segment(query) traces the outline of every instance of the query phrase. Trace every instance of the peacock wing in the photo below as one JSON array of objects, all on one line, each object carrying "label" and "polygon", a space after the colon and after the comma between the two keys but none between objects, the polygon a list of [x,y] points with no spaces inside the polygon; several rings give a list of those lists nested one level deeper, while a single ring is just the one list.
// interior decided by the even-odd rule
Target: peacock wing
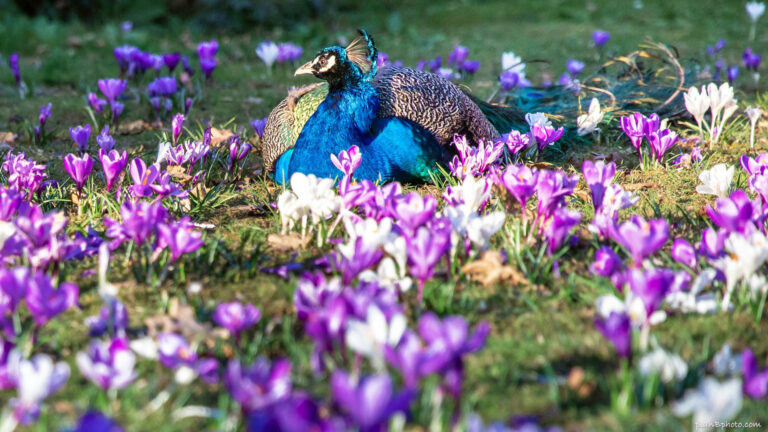
[{"label": "peacock wing", "polygon": [[287,150],[293,147],[305,123],[325,98],[328,91],[326,83],[318,83],[291,90],[286,98],[281,101],[271,112],[268,118],[261,141],[261,148],[264,166],[267,173],[272,171],[278,158]]},{"label": "peacock wing", "polygon": [[438,143],[445,145],[451,142],[454,134],[462,134],[474,141],[481,139],[490,139],[498,137],[499,133],[488,120],[478,106],[456,85],[434,74],[403,67],[388,66],[379,70],[372,82],[379,92],[379,118],[396,117],[415,122],[433,134]]}]

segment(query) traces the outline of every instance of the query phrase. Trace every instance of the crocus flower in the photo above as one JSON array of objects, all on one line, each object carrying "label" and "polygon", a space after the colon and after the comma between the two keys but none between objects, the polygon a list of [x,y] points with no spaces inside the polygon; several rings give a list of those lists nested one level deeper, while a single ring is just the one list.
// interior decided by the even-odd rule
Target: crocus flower
[{"label": "crocus flower", "polygon": [[714,208],[707,204],[706,213],[716,225],[730,233],[737,232],[747,235],[751,234],[756,228],[752,220],[754,212],[754,206],[746,192],[740,188],[727,197],[721,197],[716,200]]},{"label": "crocus flower", "polygon": [[41,128],[44,126],[51,115],[51,109],[52,105],[53,104],[49,103],[46,105],[41,106],[39,114],[39,118],[38,118]]},{"label": "crocus flower", "polygon": [[175,146],[182,131],[182,129],[185,118],[183,114],[175,114],[172,119],[172,142],[174,146]]},{"label": "crocus flower", "polygon": [[99,149],[99,159],[102,165],[106,181],[107,191],[109,192],[117,179],[123,171],[127,163],[127,154],[126,150],[121,153],[116,150],[105,151],[104,149]]},{"label": "crocus flower", "polygon": [[[278,47],[279,52],[276,60],[279,63],[294,63],[300,58],[303,53],[303,49],[301,47],[290,42],[285,43],[281,43]],[[258,56],[258,49],[257,54]]]},{"label": "crocus flower", "polygon": [[502,91],[508,92],[514,88],[519,82],[519,75],[511,70],[504,70],[499,76],[499,82],[501,86]]},{"label": "crocus flower", "polygon": [[627,358],[631,356],[631,341],[632,341],[630,320],[625,312],[612,312],[608,317],[595,317],[595,326],[603,335],[613,345],[620,356]]},{"label": "crocus flower", "polygon": [[663,130],[654,132],[648,135],[648,140],[651,147],[652,154],[658,162],[661,162],[664,154],[668,150],[673,146],[674,146],[678,139],[678,135],[669,129],[663,129]]},{"label": "crocus flower", "polygon": [[481,65],[481,62],[477,60],[466,60],[462,65],[462,70],[466,73],[470,75],[475,74]]},{"label": "crocus flower", "polygon": [[116,240],[118,244],[125,240],[131,239],[139,246],[143,245],[154,231],[156,226],[166,220],[167,216],[167,210],[159,203],[152,204],[142,201],[134,203],[127,201],[121,205],[120,212],[123,223],[118,223],[107,217],[104,219],[107,226],[106,235]]},{"label": "crocus flower", "polygon": [[602,247],[595,252],[595,258],[593,262],[590,266],[590,272],[593,274],[605,277],[611,277],[623,270],[624,264],[617,254],[608,246],[600,246]]},{"label": "crocus flower", "polygon": [[698,388],[687,390],[683,398],[672,405],[672,412],[678,417],[693,415],[692,424],[709,425],[727,422],[735,417],[742,408],[742,382],[739,378],[721,382],[712,377],[705,377],[699,384]]},{"label": "crocus flower", "polygon": [[642,156],[642,152],[641,147],[643,139],[646,135],[646,118],[640,113],[636,112],[629,116],[622,116],[620,119],[620,124],[623,131],[629,138],[632,144],[636,149],[641,158]]},{"label": "crocus flower", "polygon": [[590,190],[594,209],[597,211],[602,207],[606,191],[613,181],[616,171],[616,164],[612,162],[606,165],[604,161],[598,161],[595,163],[589,160],[585,160],[582,166],[582,172],[586,183]]},{"label": "crocus flower", "polygon": [[705,228],[702,232],[702,238],[700,244],[699,253],[710,259],[716,259],[721,256],[725,246],[725,240],[728,236],[728,232],[724,230],[715,231],[713,228]]},{"label": "crocus flower", "polygon": [[76,356],[76,362],[82,374],[104,390],[117,390],[127,387],[137,376],[134,369],[135,361],[135,356],[128,346],[127,339],[117,338],[108,343],[95,340],[91,342],[87,352],[78,352]]},{"label": "crocus flower", "polygon": [[639,267],[645,259],[657,251],[665,244],[668,239],[668,235],[669,225],[665,219],[658,219],[647,221],[641,216],[637,215],[633,215],[629,221],[625,222],[617,227],[612,235],[613,239],[618,243],[625,247],[630,253],[634,261],[635,267]]},{"label": "crocus flower", "polygon": [[423,290],[424,282],[433,276],[435,267],[440,258],[447,252],[450,246],[450,230],[440,230],[432,232],[426,227],[422,226],[417,229],[413,236],[406,237],[407,244],[408,260],[410,264],[409,270],[412,275],[419,280],[418,299],[420,304],[423,297]]},{"label": "crocus flower", "polygon": [[601,109],[599,101],[597,98],[592,98],[587,113],[580,115],[577,119],[577,132],[579,136],[583,136],[599,130],[597,127],[599,123],[603,120],[604,114]]},{"label": "crocus flower", "polygon": [[151,196],[151,189],[149,186],[155,182],[159,174],[159,170],[158,166],[154,164],[147,166],[142,159],[135,158],[130,162],[129,172],[134,183],[130,190],[136,197],[142,197]]},{"label": "crocus flower", "polygon": [[746,108],[746,114],[750,121],[750,148],[754,148],[755,135],[755,131],[756,125],[760,117],[762,116],[763,112],[759,107],[750,107],[752,106]]},{"label": "crocus flower", "polygon": [[127,86],[127,82],[125,80],[115,79],[99,79],[98,82],[98,86],[101,91],[110,103],[114,103],[117,99],[123,92]]},{"label": "crocus flower", "polygon": [[185,101],[185,106],[184,113],[185,117],[189,115],[190,110],[194,100],[191,98],[186,98]]},{"label": "crocus flower", "polygon": [[564,128],[562,127],[555,129],[554,127],[544,126],[535,123],[531,128],[531,133],[537,144],[540,152],[547,146],[550,145],[560,139],[564,133]]},{"label": "crocus flower", "polygon": [[434,73],[440,77],[446,80],[450,80],[455,78],[456,76],[453,69],[445,67],[441,67]]},{"label": "crocus flower", "polygon": [[180,53],[171,53],[169,54],[164,54],[162,57],[164,65],[168,68],[171,74],[178,64],[180,60]]},{"label": "crocus flower", "polygon": [[409,233],[413,233],[433,217],[437,204],[436,198],[430,195],[422,196],[416,192],[412,192],[396,200],[392,206],[391,210],[393,214],[397,219],[399,225]]},{"label": "crocus flower", "polygon": [[220,326],[225,328],[236,336],[252,327],[259,321],[261,314],[258,308],[251,304],[244,304],[237,302],[223,303],[218,305],[212,318]]},{"label": "crocus flower", "polygon": [[181,255],[194,252],[203,246],[200,232],[192,230],[190,225],[187,220],[182,219],[180,221],[168,224],[161,224],[157,226],[158,237],[162,243],[168,246],[171,252],[171,260],[176,261]]},{"label": "crocus flower", "polygon": [[72,154],[69,154],[64,157],[64,167],[66,171],[72,178],[76,186],[78,191],[81,191],[93,167],[93,161],[88,154],[83,154],[83,157],[78,157]]},{"label": "crocus flower", "polygon": [[216,66],[216,56],[218,49],[218,44],[216,40],[212,40],[207,42],[202,42],[198,44],[197,49],[199,59],[202,72],[203,72],[206,78],[210,79],[212,73]]},{"label": "crocus flower", "polygon": [[593,41],[595,46],[599,48],[606,44],[610,40],[611,36],[609,32],[597,29],[592,34]]},{"label": "crocus flower", "polygon": [[743,352],[741,356],[742,360],[741,370],[743,375],[743,392],[750,397],[756,399],[764,399],[768,394],[768,368],[762,371],[758,371],[757,361],[751,349],[747,348]]},{"label": "crocus flower", "polygon": [[257,47],[255,51],[257,56],[265,63],[268,69],[271,69],[271,67],[275,62],[280,54],[280,50],[277,44],[271,41],[265,41],[260,43]]},{"label": "crocus flower", "polygon": [[572,228],[578,224],[581,220],[582,214],[578,211],[572,211],[565,208],[558,208],[554,213],[544,233],[548,243],[547,250],[551,256],[560,246],[570,232]]},{"label": "crocus flower", "polygon": [[79,289],[74,283],[68,282],[63,282],[56,289],[49,276],[38,271],[34,276],[30,277],[29,284],[26,295],[26,304],[38,327],[41,327],[53,318],[73,306],[77,304]]},{"label": "crocus flower", "polygon": [[331,377],[331,390],[335,400],[358,431],[365,432],[372,432],[385,430],[391,416],[398,412],[407,413],[411,400],[415,395],[413,391],[408,390],[398,393],[394,391],[392,380],[388,375],[384,374],[375,375],[356,380],[341,370],[337,370]]},{"label": "crocus flower", "polygon": [[264,132],[265,127],[267,123],[268,118],[266,117],[264,118],[251,120],[250,123],[259,138],[261,138]]},{"label": "crocus flower", "polygon": [[542,170],[538,173],[536,185],[536,191],[538,199],[537,210],[537,220],[542,222],[550,218],[556,209],[565,205],[565,199],[568,195],[572,194],[579,181],[579,175],[577,174],[570,176],[561,171]]},{"label": "crocus flower", "polygon": [[692,269],[695,269],[697,262],[697,255],[693,246],[687,241],[681,238],[677,238],[673,243],[671,251],[671,255],[674,260]]},{"label": "crocus flower", "polygon": [[743,54],[742,58],[744,66],[747,70],[751,70],[757,72],[761,62],[761,56],[758,54],[753,52],[751,48],[747,48]]},{"label": "crocus flower", "polygon": [[727,197],[729,192],[731,183],[735,172],[735,166],[728,167],[726,164],[722,163],[716,165],[708,170],[702,171],[699,176],[699,180],[703,183],[695,188],[697,192],[703,194],[712,194],[721,197]]},{"label": "crocus flower", "polygon": [[681,357],[675,354],[666,351],[660,347],[658,347],[641,357],[637,363],[638,371],[644,376],[657,375],[662,383],[667,383],[681,381],[685,378],[688,372],[688,367]]},{"label": "crocus flower", "polygon": [[117,62],[121,72],[121,76],[128,72],[131,65],[134,52],[139,51],[136,47],[128,45],[117,47],[113,49],[113,54]]},{"label": "crocus flower", "polygon": [[450,55],[449,54],[448,64],[455,66],[459,66],[464,63],[467,59],[469,52],[468,48],[460,45],[456,45]]},{"label": "crocus flower", "polygon": [[89,103],[95,112],[101,113],[103,109],[108,103],[106,100],[98,98],[98,96],[94,93],[88,93],[88,99]]},{"label": "crocus flower", "polygon": [[237,162],[239,162],[247,156],[250,151],[252,147],[248,142],[244,142],[240,143],[239,137],[235,136],[238,139],[231,139],[229,146],[229,168],[231,171],[233,167],[235,167]]},{"label": "crocus flower", "polygon": [[499,182],[503,185],[521,206],[523,213],[523,218],[525,218],[525,210],[527,201],[533,196],[537,182],[538,172],[522,164],[514,164],[508,166],[498,177]]},{"label": "crocus flower", "polygon": [[13,75],[18,86],[21,86],[21,79],[19,65],[19,53],[11,53],[9,56],[9,66]]},{"label": "crocus flower", "polygon": [[231,397],[240,404],[246,412],[262,409],[268,407],[289,397],[292,386],[290,375],[291,365],[289,361],[284,359],[279,359],[272,363],[263,358],[259,358],[250,366],[244,367],[238,359],[232,359],[228,364],[224,379],[226,387]]},{"label": "crocus flower", "polygon": [[577,60],[567,60],[566,66],[568,70],[572,77],[574,77],[574,78],[582,72],[585,66],[584,63]]},{"label": "crocus flower", "polygon": [[113,149],[115,142],[114,138],[109,134],[109,125],[105,125],[98,136],[96,138],[97,143],[102,151],[108,152]]},{"label": "crocus flower", "polygon": [[735,65],[730,67],[727,70],[727,75],[729,83],[733,83],[738,77],[739,73],[739,67]]},{"label": "crocus flower", "polygon": [[91,128],[89,124],[84,126],[78,126],[69,129],[70,137],[74,141],[81,151],[85,152],[87,147],[88,142],[91,132]]},{"label": "crocus flower", "polygon": [[632,293],[641,299],[645,307],[646,317],[650,318],[653,312],[657,310],[672,285],[675,278],[675,274],[672,270],[652,268],[647,270],[632,269],[628,277],[629,285]]},{"label": "crocus flower", "polygon": [[[50,356],[43,354],[37,354],[29,360],[17,358],[18,363],[13,372],[13,378],[17,385],[18,397],[11,399],[10,404],[13,408],[13,415],[21,424],[28,425],[38,418],[40,411],[40,405],[50,396],[58,391],[68,380],[70,373],[70,368],[66,362],[54,363]],[[21,357],[21,353],[15,353],[16,356]]]},{"label": "crocus flower", "polygon": [[755,22],[764,14],[766,6],[764,2],[751,1],[746,3],[746,10],[752,22]]},{"label": "crocus flower", "polygon": [[124,432],[124,429],[114,420],[95,410],[89,410],[79,419],[77,425],[72,429],[66,432]]}]

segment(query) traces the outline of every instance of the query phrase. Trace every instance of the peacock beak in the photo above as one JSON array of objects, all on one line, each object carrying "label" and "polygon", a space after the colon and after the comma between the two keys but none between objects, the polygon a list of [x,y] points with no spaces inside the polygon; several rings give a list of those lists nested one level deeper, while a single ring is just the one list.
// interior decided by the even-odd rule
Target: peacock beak
[{"label": "peacock beak", "polygon": [[313,74],[312,61],[306,63],[300,67],[295,71],[294,76]]}]

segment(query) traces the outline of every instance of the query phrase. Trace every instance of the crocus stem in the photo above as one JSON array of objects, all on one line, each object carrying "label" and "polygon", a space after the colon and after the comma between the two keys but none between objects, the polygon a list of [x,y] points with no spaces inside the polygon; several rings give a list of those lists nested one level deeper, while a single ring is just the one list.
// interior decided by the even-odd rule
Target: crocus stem
[{"label": "crocus stem", "polygon": [[753,121],[751,124],[750,137],[750,148],[754,148],[754,144],[755,132],[756,122]]},{"label": "crocus stem", "polygon": [[420,278],[419,279],[418,284],[417,299],[418,305],[421,306],[423,300],[424,280]]}]

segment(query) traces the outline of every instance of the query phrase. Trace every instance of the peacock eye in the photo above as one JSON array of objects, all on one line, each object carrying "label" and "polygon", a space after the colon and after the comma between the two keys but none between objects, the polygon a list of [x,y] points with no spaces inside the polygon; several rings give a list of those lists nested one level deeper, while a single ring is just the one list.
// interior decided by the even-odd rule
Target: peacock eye
[{"label": "peacock eye", "polygon": [[323,57],[319,59],[319,64],[324,67],[326,65],[327,61],[324,57]]}]

